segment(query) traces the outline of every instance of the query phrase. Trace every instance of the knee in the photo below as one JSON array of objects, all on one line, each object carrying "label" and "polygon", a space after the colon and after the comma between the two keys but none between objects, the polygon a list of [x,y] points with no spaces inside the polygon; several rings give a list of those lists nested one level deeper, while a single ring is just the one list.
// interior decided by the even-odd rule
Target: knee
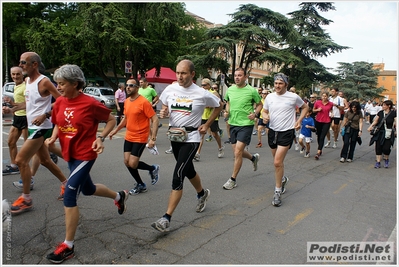
[{"label": "knee", "polygon": [[73,207],[77,206],[77,199],[75,191],[72,190],[68,188],[67,187],[64,193],[64,198],[63,202],[65,207],[73,208]]},{"label": "knee", "polygon": [[274,167],[277,168],[282,168],[284,165],[282,161],[276,160],[274,162]]},{"label": "knee", "polygon": [[17,145],[14,139],[8,139],[7,142],[9,148],[16,148],[17,146]]},{"label": "knee", "polygon": [[29,167],[29,162],[25,160],[22,158],[17,154],[16,159],[15,157],[15,162],[18,167],[20,168],[27,167],[25,166]]},{"label": "knee", "polygon": [[129,167],[133,169],[137,169],[138,165],[138,162],[134,161],[135,162],[127,162],[127,167]]},{"label": "knee", "polygon": [[236,159],[241,158],[242,158],[243,153],[244,152],[236,149],[234,152],[234,155]]}]

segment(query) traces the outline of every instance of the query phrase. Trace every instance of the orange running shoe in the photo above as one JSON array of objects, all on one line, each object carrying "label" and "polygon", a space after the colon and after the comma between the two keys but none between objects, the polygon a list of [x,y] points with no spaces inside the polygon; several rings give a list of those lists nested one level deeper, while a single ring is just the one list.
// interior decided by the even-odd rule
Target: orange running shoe
[{"label": "orange running shoe", "polygon": [[262,143],[257,143],[259,144],[255,147],[257,148],[261,148],[262,147]]},{"label": "orange running shoe", "polygon": [[63,201],[64,197],[65,189],[65,185],[61,184],[60,194],[57,198],[57,200]]},{"label": "orange running shoe", "polygon": [[11,214],[18,214],[27,211],[31,210],[33,207],[32,200],[28,201],[22,196],[20,196],[12,205],[10,210],[11,212]]}]

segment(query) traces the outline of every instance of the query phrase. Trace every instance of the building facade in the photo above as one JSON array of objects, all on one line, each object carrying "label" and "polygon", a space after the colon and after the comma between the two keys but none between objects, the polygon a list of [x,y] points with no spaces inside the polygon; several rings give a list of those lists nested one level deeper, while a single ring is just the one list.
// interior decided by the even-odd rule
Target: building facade
[{"label": "building facade", "polygon": [[377,63],[379,64],[374,64],[374,68],[379,69],[377,87],[382,87],[385,89],[381,95],[380,99],[378,100],[382,101],[387,100],[391,100],[396,106],[397,104],[397,71],[393,70],[386,70],[384,69],[385,65],[384,63]]}]

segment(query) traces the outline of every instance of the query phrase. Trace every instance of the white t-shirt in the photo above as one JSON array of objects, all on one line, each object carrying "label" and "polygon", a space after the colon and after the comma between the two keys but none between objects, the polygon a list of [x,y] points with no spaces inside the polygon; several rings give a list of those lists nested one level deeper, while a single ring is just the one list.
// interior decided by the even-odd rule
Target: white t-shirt
[{"label": "white t-shirt", "polygon": [[263,109],[269,111],[269,128],[275,131],[285,131],[289,130],[294,129],[296,120],[296,108],[299,107],[299,108],[303,106],[304,102],[297,94],[288,91],[282,95],[278,95],[274,92],[275,93],[268,94],[264,102]]},{"label": "white t-shirt", "polygon": [[[205,107],[220,107],[220,98],[193,83],[192,85],[187,88],[182,87],[177,82],[166,87],[160,96],[160,100],[165,105],[167,105],[170,114],[169,119],[169,125],[176,127],[191,127],[198,128],[201,124],[202,115],[204,111]],[[188,138],[186,142],[200,142],[200,135],[199,131],[194,131],[188,134]]]},{"label": "white t-shirt", "polygon": [[367,103],[364,108],[365,112],[369,113],[369,108],[372,107],[372,103]]},{"label": "white t-shirt", "polygon": [[334,106],[333,107],[332,113],[334,118],[340,118],[341,116],[340,110],[339,108],[335,106],[336,105],[343,107],[345,106],[344,99],[339,96],[334,97],[336,98],[330,97],[329,100],[331,102],[333,102]]},{"label": "white t-shirt", "polygon": [[372,115],[376,115],[381,109],[382,111],[382,107],[378,105],[372,105],[368,110],[369,114]]}]

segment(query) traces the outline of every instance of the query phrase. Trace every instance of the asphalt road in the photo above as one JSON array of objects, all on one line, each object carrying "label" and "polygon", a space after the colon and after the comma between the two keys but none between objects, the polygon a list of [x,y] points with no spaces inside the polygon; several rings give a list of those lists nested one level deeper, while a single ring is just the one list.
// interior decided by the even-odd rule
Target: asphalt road
[{"label": "asphalt road", "polygon": [[[78,201],[81,214],[75,242],[75,257],[63,264],[125,264],[129,265],[144,264],[224,264],[247,265],[261,264],[265,265],[284,264],[294,265],[309,264],[307,257],[307,242],[329,242],[394,241],[396,251],[397,185],[397,148],[392,149],[390,168],[374,169],[375,158],[374,147],[368,147],[369,135],[364,129],[363,145],[356,147],[355,157],[353,163],[339,163],[339,157],[342,141],[336,149],[324,149],[322,157],[317,161],[313,158],[317,148],[315,142],[311,143],[311,158],[306,158],[292,147],[285,160],[285,173],[290,179],[280,207],[271,206],[274,186],[274,170],[271,154],[264,137],[264,148],[255,148],[257,141],[254,137],[249,148],[250,153],[258,152],[260,156],[258,171],[254,172],[250,161],[244,160],[242,168],[237,179],[238,185],[234,190],[224,190],[222,186],[232,174],[233,158],[231,146],[227,144],[224,158],[218,159],[216,141],[204,143],[200,162],[196,162],[195,166],[205,188],[209,188],[211,193],[204,213],[195,213],[196,194],[190,183],[186,181],[182,199],[173,216],[170,233],[161,233],[153,229],[150,224],[165,214],[175,162],[173,156],[164,153],[169,147],[166,135],[167,120],[163,119],[158,136],[157,145],[161,155],[154,156],[145,150],[141,159],[147,163],[160,165],[160,180],[155,186],[150,185],[150,176],[144,171],[139,171],[148,187],[148,192],[128,197],[126,214],[119,215],[111,199],[81,195]],[[65,236],[63,204],[56,200],[59,192],[59,183],[45,167],[41,166],[36,176],[34,189],[32,193],[34,210],[13,217],[10,230],[3,234],[3,264],[50,264],[45,258]],[[131,189],[135,183],[123,163],[122,149],[123,145],[123,131],[112,140],[106,139],[104,153],[99,156],[90,174],[95,183],[102,183],[114,190]],[[3,176],[3,197],[13,202],[21,192],[12,186],[12,181],[19,180],[19,175]],[[3,121],[3,169],[9,158],[6,139],[9,128]],[[64,173],[68,174],[67,165],[61,158],[58,164]]]}]

